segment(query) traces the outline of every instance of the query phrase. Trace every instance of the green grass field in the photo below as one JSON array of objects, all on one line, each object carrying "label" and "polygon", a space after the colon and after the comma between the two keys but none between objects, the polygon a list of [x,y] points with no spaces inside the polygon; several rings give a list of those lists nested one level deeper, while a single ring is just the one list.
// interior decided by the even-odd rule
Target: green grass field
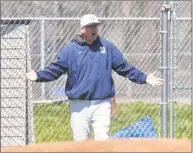
[{"label": "green grass field", "polygon": [[[35,135],[36,143],[44,142],[63,141],[72,139],[72,133],[70,127],[70,120],[69,105],[65,103],[60,104],[43,104],[35,105],[34,108]],[[118,104],[117,109],[116,118],[111,122],[110,135],[117,131],[139,119],[146,116],[151,115],[157,132],[157,135],[160,136],[161,124],[160,111],[160,107],[158,104],[154,104],[139,102],[134,102],[136,103]],[[175,132],[177,138],[191,138],[192,136],[191,130],[192,124],[192,116],[191,105],[182,105],[176,104],[176,125]],[[169,127],[169,122],[168,125]]]}]

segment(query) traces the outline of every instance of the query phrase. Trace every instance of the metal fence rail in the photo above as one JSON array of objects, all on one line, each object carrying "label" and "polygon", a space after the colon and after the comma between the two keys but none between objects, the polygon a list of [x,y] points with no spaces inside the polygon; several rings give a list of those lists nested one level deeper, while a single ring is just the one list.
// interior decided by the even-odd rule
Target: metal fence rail
[{"label": "metal fence rail", "polygon": [[[97,15],[102,23],[99,27],[99,32],[100,36],[114,43],[122,52],[129,63],[137,67],[147,74],[157,71],[156,77],[163,77],[163,54],[162,50],[165,46],[165,57],[168,61],[168,69],[164,72],[168,81],[164,86],[168,92],[168,97],[162,94],[164,91],[160,88],[154,88],[149,85],[141,85],[135,84],[113,72],[113,76],[116,88],[116,100],[118,104],[116,119],[112,120],[110,134],[137,120],[144,116],[151,115],[159,137],[163,136],[163,126],[166,128],[168,123],[170,129],[166,130],[164,136],[178,137],[186,137],[190,138],[192,134],[190,131],[191,127],[191,92],[192,88],[191,83],[191,44],[192,38],[191,11],[192,1],[169,1],[167,4],[171,7],[165,14],[168,18],[161,16],[161,7],[164,2],[158,1],[52,1],[1,1],[1,94],[1,112],[1,137],[3,146],[14,146],[27,144],[37,142],[61,141],[72,139],[72,135],[69,123],[69,112],[67,98],[64,91],[66,80],[66,75],[61,76],[57,81],[46,83],[32,83],[17,77],[22,72],[28,71],[30,67],[35,70],[40,70],[56,59],[62,47],[71,41],[75,35],[80,33],[79,19],[83,15],[89,13]],[[168,34],[166,35],[168,46],[162,44],[163,38],[162,29],[164,18],[168,25]],[[164,113],[163,110],[163,102],[167,102]],[[168,120],[166,112],[171,116]],[[163,125],[163,119],[166,119]]]}]

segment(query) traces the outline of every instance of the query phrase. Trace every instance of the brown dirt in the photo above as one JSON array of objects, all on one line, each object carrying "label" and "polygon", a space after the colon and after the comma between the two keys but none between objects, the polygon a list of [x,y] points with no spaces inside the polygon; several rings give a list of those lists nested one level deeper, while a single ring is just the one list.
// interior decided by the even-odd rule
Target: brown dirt
[{"label": "brown dirt", "polygon": [[63,142],[51,143],[44,143],[32,145],[30,145],[22,147],[11,147],[1,148],[3,153],[4,152],[103,152],[101,151],[110,152],[191,152],[191,140],[183,139],[177,139],[179,140],[173,139],[113,139],[115,140],[99,141],[89,140],[78,142],[68,141],[61,143]]}]

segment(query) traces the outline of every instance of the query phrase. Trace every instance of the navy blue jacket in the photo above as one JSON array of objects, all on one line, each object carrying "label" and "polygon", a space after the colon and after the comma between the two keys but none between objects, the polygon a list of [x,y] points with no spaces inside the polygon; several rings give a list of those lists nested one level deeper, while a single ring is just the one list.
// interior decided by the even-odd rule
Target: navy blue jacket
[{"label": "navy blue jacket", "polygon": [[99,37],[91,44],[87,44],[87,43],[83,41],[81,36],[77,37],[79,38],[74,39],[62,49],[58,57],[57,61],[52,63],[47,67],[46,67],[41,71],[37,72],[37,78],[36,82],[47,82],[55,80],[59,78],[63,74],[67,72],[67,76],[68,75],[66,84],[65,89],[66,96],[70,99],[90,100],[103,99],[113,97],[115,94],[114,86],[114,82],[112,78],[112,69],[117,72],[120,76],[126,77],[130,80],[139,84],[143,84],[147,82],[146,81],[147,75],[142,72],[138,69],[128,63],[123,57],[122,53],[110,42],[106,40]]}]

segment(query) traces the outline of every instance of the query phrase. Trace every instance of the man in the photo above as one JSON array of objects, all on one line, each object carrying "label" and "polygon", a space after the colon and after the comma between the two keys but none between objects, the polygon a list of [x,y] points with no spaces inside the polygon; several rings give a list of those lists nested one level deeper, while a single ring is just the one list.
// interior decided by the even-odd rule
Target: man
[{"label": "man", "polygon": [[147,75],[131,65],[124,59],[122,53],[110,42],[98,36],[98,27],[99,23],[98,19],[95,15],[87,14],[82,17],[80,22],[81,28],[81,34],[74,39],[62,49],[56,62],[51,63],[48,67],[45,67],[42,71],[36,72],[32,70],[24,75],[27,79],[38,82],[49,82],[58,79],[62,74],[67,73],[68,76],[66,86],[65,93],[69,100],[70,108],[71,127],[73,134],[73,139],[76,141],[90,139],[91,125],[93,126],[94,130],[95,140],[105,140],[109,138],[108,134],[111,116],[111,100],[115,95],[114,83],[111,74],[112,69],[122,76],[127,78],[132,81],[139,84],[145,84],[146,82],[154,86],[158,86],[163,84],[163,80],[154,76],[154,74]]}]

